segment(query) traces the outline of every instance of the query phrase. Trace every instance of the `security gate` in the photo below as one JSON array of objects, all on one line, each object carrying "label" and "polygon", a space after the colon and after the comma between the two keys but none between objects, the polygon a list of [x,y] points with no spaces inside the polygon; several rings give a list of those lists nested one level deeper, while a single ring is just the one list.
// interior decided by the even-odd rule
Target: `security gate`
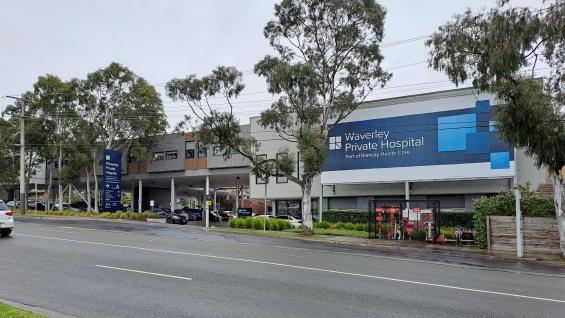
[{"label": "security gate", "polygon": [[439,236],[441,224],[440,215],[440,202],[437,200],[369,200],[369,238],[392,239],[401,240],[399,239],[409,240],[413,239],[422,240],[428,240],[432,241]]}]

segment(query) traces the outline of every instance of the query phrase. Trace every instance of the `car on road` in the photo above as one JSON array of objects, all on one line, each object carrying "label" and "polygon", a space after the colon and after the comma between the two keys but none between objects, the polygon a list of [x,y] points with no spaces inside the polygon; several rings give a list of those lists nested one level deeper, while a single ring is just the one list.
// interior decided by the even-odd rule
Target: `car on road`
[{"label": "car on road", "polygon": [[291,223],[295,228],[299,228],[302,224],[302,220],[289,215],[279,215],[275,217],[278,219],[282,219],[287,221]]},{"label": "car on road", "polygon": [[14,226],[14,222],[13,213],[10,209],[4,202],[5,201],[0,200],[0,235],[2,236],[6,236],[10,235],[12,231]]},{"label": "car on road", "polygon": [[178,214],[173,211],[168,214],[166,218],[166,223],[171,224],[187,224],[187,220],[186,217],[183,216]]}]

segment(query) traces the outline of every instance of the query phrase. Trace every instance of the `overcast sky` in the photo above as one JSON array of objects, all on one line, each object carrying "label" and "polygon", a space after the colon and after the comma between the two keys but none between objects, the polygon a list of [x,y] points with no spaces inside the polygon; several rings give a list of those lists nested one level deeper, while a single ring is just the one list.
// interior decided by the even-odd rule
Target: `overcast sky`
[{"label": "overcast sky", "polygon": [[[0,102],[3,108],[12,101],[3,96],[18,95],[32,89],[38,77],[47,73],[56,75],[65,80],[73,78],[85,78],[87,74],[107,66],[112,62],[121,63],[156,86],[161,93],[170,125],[174,126],[188,110],[184,104],[171,102],[164,94],[163,84],[176,77],[183,77],[188,74],[207,75],[218,65],[234,66],[243,71],[246,87],[235,110],[243,125],[249,123],[249,117],[258,115],[261,110],[270,106],[273,97],[266,92],[266,82],[252,73],[253,65],[266,55],[274,53],[263,34],[265,24],[274,18],[274,0],[171,0],[51,1],[0,0]],[[495,5],[495,0],[380,0],[379,3],[387,9],[383,45],[429,35],[456,13],[463,13],[468,6],[474,10]],[[393,77],[385,89],[375,91],[368,99],[372,100],[443,90],[453,88],[445,76],[427,68],[426,62],[428,49],[424,45],[424,39],[382,48],[385,69],[392,69]],[[512,5],[542,8],[542,0],[514,0]]]}]

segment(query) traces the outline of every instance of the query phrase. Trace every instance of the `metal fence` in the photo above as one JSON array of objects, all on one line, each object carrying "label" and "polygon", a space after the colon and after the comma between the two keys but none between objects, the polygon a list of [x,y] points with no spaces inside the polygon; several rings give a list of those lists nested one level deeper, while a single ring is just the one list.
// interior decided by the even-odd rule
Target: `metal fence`
[{"label": "metal fence", "polygon": [[424,240],[439,236],[441,224],[440,215],[440,202],[437,200],[369,200],[369,238],[391,239],[402,240],[412,240],[410,239]]}]

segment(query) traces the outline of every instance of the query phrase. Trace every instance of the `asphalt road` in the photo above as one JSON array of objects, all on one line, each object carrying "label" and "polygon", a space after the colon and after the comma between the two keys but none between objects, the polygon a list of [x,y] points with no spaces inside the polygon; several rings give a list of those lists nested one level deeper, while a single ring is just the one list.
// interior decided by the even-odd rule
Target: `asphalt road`
[{"label": "asphalt road", "polygon": [[565,310],[565,269],[517,263],[415,254],[405,254],[292,240],[211,233],[178,225],[157,225],[86,220],[73,221],[17,219],[16,228],[12,236],[0,239],[0,298],[77,317],[449,317],[562,317]]}]

